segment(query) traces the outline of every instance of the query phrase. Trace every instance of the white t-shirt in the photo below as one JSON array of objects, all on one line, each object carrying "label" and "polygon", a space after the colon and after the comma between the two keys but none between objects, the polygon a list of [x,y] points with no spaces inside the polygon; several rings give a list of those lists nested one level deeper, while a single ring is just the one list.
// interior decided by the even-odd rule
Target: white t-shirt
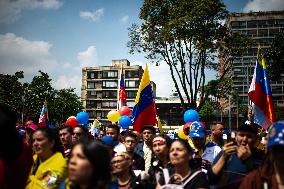
[{"label": "white t-shirt", "polygon": [[218,153],[222,150],[221,147],[211,142],[208,144],[207,144],[205,149],[201,157],[203,158],[201,159],[205,159],[208,160],[212,164],[214,160]]}]

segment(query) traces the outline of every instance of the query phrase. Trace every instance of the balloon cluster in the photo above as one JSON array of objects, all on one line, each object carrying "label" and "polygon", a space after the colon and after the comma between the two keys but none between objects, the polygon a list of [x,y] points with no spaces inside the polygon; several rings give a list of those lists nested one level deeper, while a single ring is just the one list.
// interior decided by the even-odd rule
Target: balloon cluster
[{"label": "balloon cluster", "polygon": [[126,106],[122,106],[118,111],[112,110],[109,112],[107,116],[108,120],[112,122],[113,123],[118,122],[120,126],[124,129],[128,129],[131,124],[131,120],[129,116],[131,115],[131,110]]},{"label": "balloon cluster", "polygon": [[88,113],[84,112],[79,112],[75,118],[75,116],[71,116],[66,120],[65,125],[71,126],[73,128],[77,126],[79,124],[83,124],[83,125],[88,123],[89,117]]},{"label": "balloon cluster", "polygon": [[190,127],[192,123],[192,122],[199,121],[199,115],[197,111],[192,109],[188,110],[184,113],[184,119],[185,125],[184,125],[180,127],[179,126],[178,133],[178,137],[182,139],[187,139],[187,137],[189,134]]}]

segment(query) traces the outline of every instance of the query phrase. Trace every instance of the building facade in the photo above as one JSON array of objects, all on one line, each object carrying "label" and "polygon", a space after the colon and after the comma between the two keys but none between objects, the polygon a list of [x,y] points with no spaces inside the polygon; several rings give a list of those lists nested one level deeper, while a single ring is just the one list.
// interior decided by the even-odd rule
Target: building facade
[{"label": "building facade", "polygon": [[90,118],[89,120],[91,123],[94,119],[98,119],[103,122],[107,120],[107,115],[109,111],[117,109],[118,93],[120,76],[121,66],[123,69],[124,77],[124,81],[126,92],[127,106],[132,109],[134,105],[134,103],[141,79],[143,74],[143,70],[141,66],[135,65],[131,66],[129,61],[125,59],[120,60],[113,60],[111,66],[90,67],[86,67],[82,69],[82,78],[81,99],[83,104],[84,110],[88,113]]},{"label": "building facade", "polygon": [[[253,41],[253,45],[242,57],[238,57],[233,63],[233,67],[231,71],[228,75],[233,78],[233,86],[237,93],[240,100],[242,104],[248,104],[248,90],[250,85],[254,70],[257,54],[259,44],[263,51],[270,47],[271,44],[276,35],[284,31],[284,11],[272,11],[270,12],[261,12],[239,13],[232,13],[227,21],[227,26],[234,32],[238,32],[246,35],[250,37]],[[273,101],[277,106],[284,107],[284,72],[281,77],[281,81],[270,81],[273,97]],[[218,62],[221,64],[223,62]]]}]

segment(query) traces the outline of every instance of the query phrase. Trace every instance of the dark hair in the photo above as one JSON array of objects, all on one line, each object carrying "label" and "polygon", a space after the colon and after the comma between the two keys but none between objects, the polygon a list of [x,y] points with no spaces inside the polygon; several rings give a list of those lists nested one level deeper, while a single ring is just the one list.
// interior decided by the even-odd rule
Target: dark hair
[{"label": "dark hair", "polygon": [[247,132],[252,134],[256,136],[258,131],[259,126],[260,127],[259,125],[254,123],[255,124],[250,125],[252,124],[248,125],[249,124],[243,124],[239,126],[237,132]]},{"label": "dark hair", "polygon": [[144,125],[142,128],[141,132],[145,131],[143,130],[148,130],[152,131],[153,134],[157,133],[156,132],[155,128],[153,127],[155,126],[149,125]]},{"label": "dark hair", "polygon": [[171,141],[170,137],[163,133],[160,133],[156,135],[152,138],[152,142],[154,138],[160,137],[165,139],[166,141],[167,148],[170,149],[172,143],[172,139]]},{"label": "dark hair", "polygon": [[63,156],[64,154],[64,150],[58,134],[57,129],[53,129],[46,127],[40,127],[34,132],[42,132],[44,136],[48,138],[49,141],[54,141],[54,145],[52,150],[53,150],[54,154],[56,152],[61,152]]},{"label": "dark hair", "polygon": [[107,125],[106,128],[112,128],[116,130],[117,131],[117,135],[121,134],[120,133],[120,129],[117,125],[113,124],[109,124],[111,125]]},{"label": "dark hair", "polygon": [[73,135],[73,128],[71,126],[65,125],[61,125],[63,126],[59,127],[59,131],[64,129],[68,129],[67,130],[71,135]]},{"label": "dark hair", "polygon": [[22,148],[22,140],[17,131],[16,128],[17,117],[15,112],[11,110],[12,109],[8,106],[4,104],[0,104],[0,127],[1,131],[0,142],[0,159],[3,159],[4,161],[11,162],[17,159],[21,152]]},{"label": "dark hair", "polygon": [[125,138],[128,137],[134,138],[137,143],[138,141],[138,139],[136,134],[131,131],[129,131],[125,132],[125,134],[123,136],[123,141],[125,141]]},{"label": "dark hair", "polygon": [[[76,145],[80,145],[84,154],[90,162],[92,166],[92,170],[93,169],[91,178],[89,182],[88,188],[92,189],[99,188],[104,188],[110,183],[111,179],[111,173],[110,156],[108,150],[104,145],[97,141],[80,141],[80,142],[76,144],[73,148],[73,150]],[[76,184],[71,188],[77,188]]]},{"label": "dark hair", "polygon": [[223,122],[217,121],[213,121],[210,125],[210,129],[212,129],[212,127],[218,124],[225,126],[223,127],[226,128],[225,124]]}]

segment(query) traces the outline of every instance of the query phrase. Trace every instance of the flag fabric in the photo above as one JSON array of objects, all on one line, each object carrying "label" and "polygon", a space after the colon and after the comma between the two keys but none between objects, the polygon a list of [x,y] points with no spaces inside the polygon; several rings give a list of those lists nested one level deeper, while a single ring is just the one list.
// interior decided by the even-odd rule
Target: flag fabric
[{"label": "flag fabric", "polygon": [[146,125],[157,125],[157,120],[156,109],[152,87],[150,83],[150,79],[149,74],[148,67],[147,64],[141,80],[137,94],[132,113],[132,119],[133,129],[136,131],[141,132],[143,126]]},{"label": "flag fabric", "polygon": [[124,77],[123,70],[121,67],[120,83],[119,87],[118,104],[118,109],[119,111],[120,107],[125,106],[127,106],[126,97],[126,93],[124,83]]},{"label": "flag fabric", "polygon": [[47,126],[48,114],[47,103],[46,99],[45,99],[41,112],[38,123],[39,126]]},{"label": "flag fabric", "polygon": [[254,112],[254,123],[261,125],[264,129],[268,129],[276,119],[273,102],[272,99],[272,95],[269,81],[264,58],[263,57],[260,64],[257,58],[256,63],[256,64],[253,77],[252,80],[249,90],[248,95],[251,101],[252,101],[252,105]]}]

